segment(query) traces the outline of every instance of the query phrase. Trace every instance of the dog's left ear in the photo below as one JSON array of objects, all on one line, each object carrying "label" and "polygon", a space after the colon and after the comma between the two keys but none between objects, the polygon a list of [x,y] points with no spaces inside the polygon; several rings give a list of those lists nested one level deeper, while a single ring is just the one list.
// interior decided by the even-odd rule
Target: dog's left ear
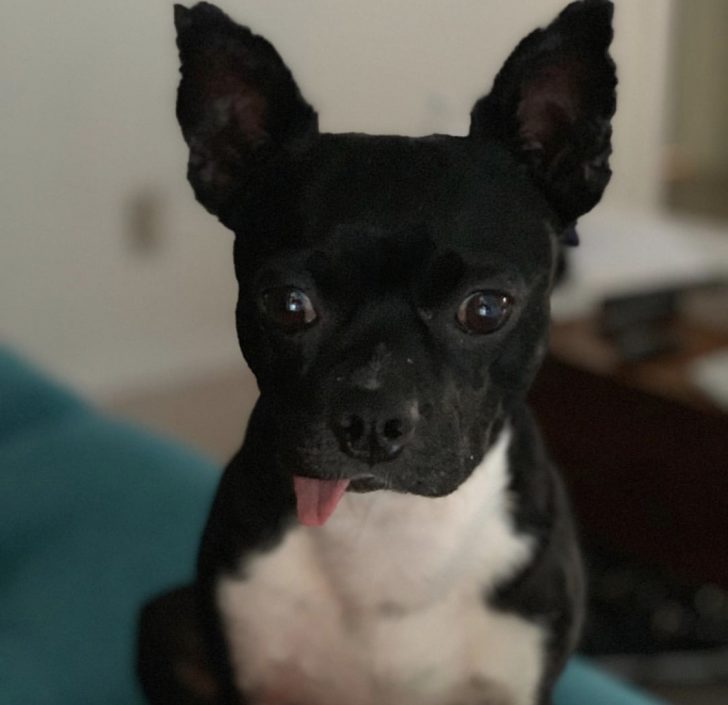
[{"label": "dog's left ear", "polygon": [[610,178],[611,120],[616,108],[616,66],[607,52],[613,36],[612,26],[613,4],[605,0],[582,0],[569,5],[548,28],[535,30],[520,43],[496,77],[491,93],[477,102],[471,114],[470,138],[481,140],[495,140],[505,145],[530,172],[561,219],[564,226],[568,226],[598,203]]}]

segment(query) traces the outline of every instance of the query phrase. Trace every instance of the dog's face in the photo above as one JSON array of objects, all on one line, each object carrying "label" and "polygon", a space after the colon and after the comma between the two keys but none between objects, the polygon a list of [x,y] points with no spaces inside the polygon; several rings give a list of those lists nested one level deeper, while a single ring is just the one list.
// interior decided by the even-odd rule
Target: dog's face
[{"label": "dog's face", "polygon": [[278,459],[292,474],[325,479],[349,479],[356,490],[386,488],[436,497],[455,490],[481,460],[512,404],[523,397],[544,353],[551,287],[561,241],[576,219],[598,201],[609,178],[610,122],[615,103],[614,67],[606,52],[611,39],[611,5],[603,0],[587,0],[569,6],[549,28],[535,32],[520,44],[497,77],[492,93],[475,104],[469,136],[415,138],[318,134],[315,117],[274,48],[206,3],[176,13],[183,78],[176,109],[190,150],[189,177],[199,200],[235,232],[235,264],[239,285],[237,325],[241,348],[258,380],[265,417],[275,428]]},{"label": "dog's face", "polygon": [[[470,145],[468,140],[444,137],[416,140],[358,136],[325,136],[297,157],[285,189],[274,191],[260,216],[264,235],[245,223],[235,247],[240,288],[238,324],[241,345],[279,426],[278,451],[297,474],[353,476],[357,488],[389,487],[430,495],[443,495],[455,489],[482,457],[490,437],[514,394],[521,394],[540,360],[548,317],[548,294],[557,246],[553,215],[536,189],[498,147]],[[274,224],[265,213],[276,212]]]}]

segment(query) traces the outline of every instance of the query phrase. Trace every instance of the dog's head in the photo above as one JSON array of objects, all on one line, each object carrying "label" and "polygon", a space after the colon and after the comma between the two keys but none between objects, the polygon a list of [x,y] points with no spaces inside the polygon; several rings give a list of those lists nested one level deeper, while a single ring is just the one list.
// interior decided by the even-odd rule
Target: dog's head
[{"label": "dog's head", "polygon": [[612,4],[603,0],[585,0],[571,4],[548,28],[533,32],[520,43],[496,78],[491,93],[474,104],[468,137],[435,136],[416,138],[318,133],[316,112],[304,101],[288,69],[272,46],[207,3],[175,10],[182,69],[176,114],[190,149],[188,176],[199,201],[235,233],[235,264],[239,287],[237,326],[241,348],[258,380],[268,420],[277,430],[276,453],[294,475],[324,479],[351,479],[354,490],[386,488],[436,497],[452,492],[479,463],[512,404],[522,399],[544,354],[551,289],[560,246],[578,217],[596,205],[609,179],[610,120],[615,108],[615,71],[610,55]]}]

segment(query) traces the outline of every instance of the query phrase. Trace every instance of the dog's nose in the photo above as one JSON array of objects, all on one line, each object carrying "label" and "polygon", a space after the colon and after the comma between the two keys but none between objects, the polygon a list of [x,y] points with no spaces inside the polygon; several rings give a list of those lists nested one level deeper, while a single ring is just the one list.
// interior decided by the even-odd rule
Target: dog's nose
[{"label": "dog's nose", "polygon": [[332,423],[333,430],[343,451],[351,457],[367,462],[371,465],[392,460],[397,457],[413,437],[418,416],[416,402],[412,402],[391,410],[386,413],[360,410],[342,412]]}]

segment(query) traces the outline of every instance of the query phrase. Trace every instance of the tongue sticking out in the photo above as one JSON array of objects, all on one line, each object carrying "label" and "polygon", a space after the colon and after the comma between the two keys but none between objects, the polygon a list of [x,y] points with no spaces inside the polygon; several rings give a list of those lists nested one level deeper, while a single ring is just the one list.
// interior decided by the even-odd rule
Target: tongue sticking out
[{"label": "tongue sticking out", "polygon": [[322,480],[299,476],[294,476],[293,480],[297,503],[297,513],[300,523],[309,526],[321,526],[328,520],[347,488],[350,480]]}]

